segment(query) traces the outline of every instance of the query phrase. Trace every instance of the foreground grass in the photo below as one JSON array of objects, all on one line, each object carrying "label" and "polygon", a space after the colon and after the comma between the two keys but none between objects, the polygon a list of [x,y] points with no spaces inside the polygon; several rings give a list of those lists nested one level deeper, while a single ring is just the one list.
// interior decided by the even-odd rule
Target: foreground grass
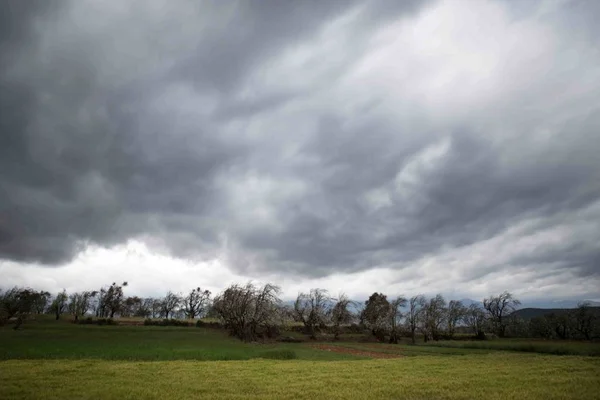
[{"label": "foreground grass", "polygon": [[429,342],[421,347],[434,347],[459,349],[499,350],[561,355],[600,356],[600,343],[582,342],[556,341],[530,340],[514,339],[505,339],[501,340],[475,341],[449,341]]},{"label": "foreground grass", "polygon": [[187,327],[106,326],[78,325],[67,323],[30,323],[22,330],[16,331],[6,327],[0,329],[0,360],[19,359],[88,359],[152,361],[163,360],[246,360],[256,358],[324,360],[341,360],[358,358],[351,355],[326,352],[299,345],[282,343],[270,344],[250,344],[241,342],[216,330]]},{"label": "foreground grass", "polygon": [[562,357],[512,353],[496,353],[484,355],[413,357],[388,360],[334,361],[330,362],[258,360],[202,363],[190,361],[133,362],[97,360],[12,360],[0,362],[0,398],[39,398],[56,399],[73,398],[176,399],[207,398],[341,399],[350,398],[461,399],[561,399],[565,398],[592,399],[600,398],[600,359],[568,356]]}]

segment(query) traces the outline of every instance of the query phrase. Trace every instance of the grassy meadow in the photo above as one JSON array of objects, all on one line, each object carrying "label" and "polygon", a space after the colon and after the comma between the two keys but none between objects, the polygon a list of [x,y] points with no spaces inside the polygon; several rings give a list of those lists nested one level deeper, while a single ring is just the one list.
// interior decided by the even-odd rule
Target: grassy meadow
[{"label": "grassy meadow", "polygon": [[[218,330],[189,327],[117,326],[77,325],[65,322],[32,321],[18,331],[6,327],[0,328],[0,399],[25,398],[65,399],[76,398],[183,398],[308,398],[341,399],[352,398],[469,399],[477,398],[494,399],[600,399],[600,357],[545,354],[502,348],[501,343],[514,345],[525,342],[507,341],[469,342],[463,341],[413,345],[404,344],[396,345],[354,342],[316,343],[243,343]],[[599,344],[565,343],[574,353],[595,354]],[[490,344],[475,349],[468,346],[480,343]]]}]

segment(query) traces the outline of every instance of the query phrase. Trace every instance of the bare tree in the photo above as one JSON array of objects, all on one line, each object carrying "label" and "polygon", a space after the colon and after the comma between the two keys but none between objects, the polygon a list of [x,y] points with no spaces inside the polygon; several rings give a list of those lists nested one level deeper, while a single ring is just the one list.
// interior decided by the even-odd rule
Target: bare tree
[{"label": "bare tree", "polygon": [[83,291],[85,292],[71,294],[69,297],[68,311],[74,316],[75,321],[78,321],[79,316],[85,315],[89,309],[91,304],[91,299],[98,293],[96,292]]},{"label": "bare tree", "polygon": [[55,320],[59,320],[61,314],[67,309],[68,301],[68,296],[65,289],[62,292],[58,293],[56,297],[54,299],[50,307],[52,311],[55,315]]},{"label": "bare tree", "polygon": [[425,297],[422,295],[417,295],[410,298],[408,302],[408,311],[406,317],[406,321],[409,329],[411,333],[411,339],[413,344],[417,343],[416,342],[416,331],[420,323],[420,319],[422,315],[422,310],[425,305],[426,301]]},{"label": "bare tree", "polygon": [[506,291],[501,294],[496,296],[491,296],[488,298],[483,300],[483,305],[488,314],[489,318],[499,337],[504,337],[508,322],[506,317],[517,309],[517,308],[521,303],[518,299],[514,298],[510,292]]},{"label": "bare tree", "polygon": [[326,324],[329,313],[332,306],[332,300],[327,291],[325,289],[311,289],[309,293],[299,293],[294,305],[295,316],[298,321],[303,323],[307,331],[312,339],[316,339],[316,331],[322,325]]},{"label": "bare tree", "polygon": [[191,319],[202,316],[205,310],[209,303],[211,292],[207,290],[202,291],[199,286],[191,291],[183,300],[183,309],[187,317]]},{"label": "bare tree", "polygon": [[429,302],[423,308],[423,317],[421,327],[426,342],[428,339],[439,340],[440,336],[440,329],[446,317],[446,302],[444,298],[441,294],[437,294],[435,297],[431,298]]},{"label": "bare tree", "polygon": [[182,300],[180,296],[170,291],[166,295],[162,300],[162,312],[165,318],[169,319],[169,315],[176,311],[180,305]]},{"label": "bare tree", "polygon": [[471,304],[465,311],[463,317],[463,321],[472,331],[478,339],[485,339],[485,333],[484,329],[486,320],[486,316],[484,311],[481,307],[476,304]]},{"label": "bare tree", "polygon": [[379,341],[384,341],[389,327],[390,304],[385,295],[380,293],[374,292],[365,303],[365,307],[361,315],[361,319],[366,326],[371,330],[374,336],[376,336]]},{"label": "bare tree", "polygon": [[123,307],[125,299],[123,291],[123,287],[127,287],[128,283],[124,281],[120,286],[113,282],[111,286],[107,288],[102,288],[98,293],[98,303],[96,309],[96,317],[107,317],[114,318],[115,314],[120,313]]},{"label": "bare tree", "polygon": [[151,312],[152,318],[159,318],[163,317],[162,310],[162,301],[159,299],[152,298],[146,300],[151,301]]},{"label": "bare tree", "polygon": [[460,301],[452,300],[448,304],[446,320],[447,324],[447,333],[449,338],[453,338],[455,331],[456,326],[459,321],[463,320],[466,310],[465,306]]},{"label": "bare tree", "polygon": [[348,324],[352,322],[354,315],[349,309],[350,305],[354,305],[354,302],[348,298],[345,294],[341,293],[339,296],[335,304],[331,310],[331,321],[333,325],[334,337],[335,340],[338,340],[341,333],[341,328],[344,324]]},{"label": "bare tree", "polygon": [[217,314],[229,330],[231,334],[245,341],[252,341],[265,336],[270,337],[276,334],[279,315],[279,307],[281,302],[278,296],[280,292],[279,287],[269,284],[259,288],[250,282],[244,286],[233,284],[222,293],[215,297],[212,308],[213,312]]},{"label": "bare tree", "polygon": [[397,344],[399,339],[400,333],[400,323],[403,316],[401,309],[407,305],[407,300],[404,296],[400,296],[390,302],[390,309],[389,313],[390,323],[390,343]]}]

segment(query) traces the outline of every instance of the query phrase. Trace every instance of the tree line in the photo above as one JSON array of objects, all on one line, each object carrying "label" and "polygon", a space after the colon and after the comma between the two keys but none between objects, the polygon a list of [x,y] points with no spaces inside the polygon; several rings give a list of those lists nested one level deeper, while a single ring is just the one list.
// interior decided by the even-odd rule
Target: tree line
[{"label": "tree line", "polygon": [[483,299],[482,303],[466,305],[457,300],[447,301],[441,293],[429,298],[423,295],[408,297],[400,296],[390,299],[384,294],[375,292],[363,303],[350,300],[347,295],[331,296],[327,290],[316,288],[304,293],[299,293],[293,304],[286,304],[280,299],[281,289],[274,284],[258,285],[250,282],[245,285],[233,284],[212,299],[210,291],[196,287],[183,294],[170,291],[160,298],[131,296],[125,296],[126,281],[121,284],[113,283],[98,290],[77,292],[69,294],[64,290],[53,296],[48,292],[16,287],[0,293],[0,325],[14,319],[17,329],[30,314],[52,313],[59,320],[63,314],[71,315],[75,321],[86,315],[104,318],[124,317],[194,319],[210,316],[218,319],[232,335],[246,341],[276,337],[291,320],[301,324],[303,332],[314,338],[324,332],[331,333],[336,340],[352,326],[357,331],[366,331],[380,341],[397,343],[402,336],[410,337],[414,344],[418,335],[426,340],[454,339],[458,332],[480,340],[491,334],[500,337],[509,336],[591,340],[597,336],[599,327],[597,313],[584,302],[578,308],[525,321],[514,315],[521,303],[508,291]]},{"label": "tree line", "polygon": [[4,292],[0,291],[0,324],[5,323],[12,318],[16,319],[18,327],[29,314],[53,314],[56,320],[60,319],[62,315],[71,315],[76,322],[81,316],[92,315],[98,318],[132,317],[153,318],[187,318],[194,319],[204,316],[208,306],[211,293],[207,290],[203,290],[199,287],[192,289],[187,294],[177,294],[170,291],[163,297],[159,298],[131,296],[125,296],[124,289],[129,283],[125,282],[119,284],[113,283],[109,286],[103,287],[98,290],[77,292],[69,294],[64,290],[53,296],[48,291],[39,291],[29,288],[14,287]]}]

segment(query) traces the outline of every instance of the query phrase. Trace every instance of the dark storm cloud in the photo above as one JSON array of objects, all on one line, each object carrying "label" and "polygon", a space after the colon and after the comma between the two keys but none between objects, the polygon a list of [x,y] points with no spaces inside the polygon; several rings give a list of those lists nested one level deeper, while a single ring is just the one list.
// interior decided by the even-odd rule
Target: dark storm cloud
[{"label": "dark storm cloud", "polygon": [[[4,7],[2,28],[2,61],[0,166],[2,171],[0,213],[0,251],[5,258],[53,264],[66,261],[74,255],[79,241],[111,245],[137,235],[152,234],[165,235],[167,243],[183,235],[195,238],[193,246],[201,249],[204,238],[215,245],[218,228],[210,220],[211,209],[217,208],[213,180],[218,171],[246,151],[242,145],[220,140],[211,121],[191,115],[182,115],[175,105],[164,104],[158,109],[146,101],[146,96],[161,96],[174,84],[187,81],[202,90],[212,90],[219,105],[213,119],[248,115],[281,102],[286,95],[262,98],[252,102],[228,101],[224,94],[238,85],[245,72],[262,59],[318,31],[323,23],[354,6],[353,2],[263,2],[257,7],[244,2],[215,8],[216,15],[226,14],[225,24],[194,33],[202,36],[188,52],[168,61],[175,64],[166,72],[147,79],[141,76],[115,86],[103,80],[104,69],[119,65],[120,59],[100,59],[104,56],[130,58],[129,54],[101,54],[103,37],[85,36],[85,21],[63,21],[58,16],[77,4],[66,2],[29,2],[9,1]],[[188,7],[199,15],[212,11],[206,3]],[[72,29],[65,37],[45,30],[59,30],[61,21]],[[167,29],[176,30],[179,21],[161,21]],[[139,14],[130,6],[131,24],[139,23]],[[146,59],[131,68],[144,70]],[[183,3],[166,6],[172,11]],[[110,40],[120,40],[118,30]],[[128,48],[134,57],[138,48]],[[76,29],[84,29],[81,40]],[[140,29],[150,28],[143,20]],[[154,37],[149,31],[150,46]]]},{"label": "dark storm cloud", "polygon": [[[466,280],[478,279],[500,268],[548,268],[554,272],[570,269],[581,276],[599,276],[599,228],[587,225],[586,218],[597,216],[600,193],[600,161],[598,85],[591,81],[598,71],[584,61],[563,68],[550,66],[545,76],[525,70],[512,73],[510,59],[501,75],[506,80],[489,106],[465,114],[459,103],[467,85],[441,107],[411,98],[412,78],[401,89],[386,81],[382,90],[366,81],[348,89],[348,78],[378,43],[372,33],[398,20],[416,18],[431,5],[420,2],[321,2],[197,3],[156,1],[142,9],[75,2],[12,2],[9,23],[1,24],[2,67],[0,103],[0,258],[51,265],[68,262],[87,243],[109,246],[137,237],[182,258],[226,256],[234,269],[245,272],[275,271],[314,277],[379,267],[404,268],[428,258],[442,258],[448,249],[474,248],[492,240],[518,243],[530,237],[533,248],[495,258],[492,248],[484,266],[461,272]],[[582,16],[585,4],[574,2],[562,11],[537,18],[565,30],[578,20],[583,33],[573,33],[584,49],[593,25]],[[334,21],[349,21],[340,40],[327,30]],[[519,21],[529,21],[536,7],[524,7],[515,13]],[[402,72],[403,60],[426,52],[409,49],[392,68]],[[570,81],[579,76],[590,80],[589,91],[580,90]],[[445,67],[415,63],[415,75],[427,74],[428,69]],[[323,59],[302,61],[314,46]],[[549,246],[548,239],[561,236],[561,246]],[[531,80],[524,90],[517,72]],[[549,138],[536,132],[541,126],[551,132]],[[512,234],[511,228],[525,224],[529,227]],[[580,59],[595,60],[592,50]]]}]

